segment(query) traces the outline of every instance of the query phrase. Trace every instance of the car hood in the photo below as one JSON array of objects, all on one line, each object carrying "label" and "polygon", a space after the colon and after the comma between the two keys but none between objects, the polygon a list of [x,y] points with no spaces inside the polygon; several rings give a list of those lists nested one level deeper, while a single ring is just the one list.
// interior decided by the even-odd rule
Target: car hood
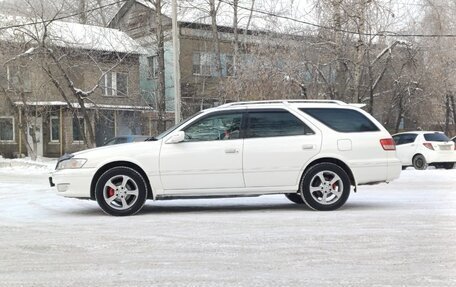
[{"label": "car hood", "polygon": [[152,156],[156,154],[158,156],[161,141],[148,141],[146,142],[141,142],[121,144],[101,147],[80,151],[73,154],[75,158],[83,158],[89,160],[85,166],[86,167],[95,167],[105,162],[118,161],[125,160],[135,162],[141,162],[145,154],[152,155]]}]

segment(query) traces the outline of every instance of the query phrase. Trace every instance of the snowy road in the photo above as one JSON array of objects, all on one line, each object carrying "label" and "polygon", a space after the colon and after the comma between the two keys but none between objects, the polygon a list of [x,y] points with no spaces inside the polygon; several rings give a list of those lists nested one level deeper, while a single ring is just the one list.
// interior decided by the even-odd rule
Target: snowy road
[{"label": "snowy road", "polygon": [[456,286],[456,170],[403,171],[400,181],[385,185],[361,187],[359,192],[351,195],[345,207],[335,212],[315,212],[290,203],[282,196],[266,196],[257,198],[212,200],[189,200],[158,202],[149,201],[143,210],[135,217],[117,218],[104,215],[95,203],[58,197],[49,188],[45,174],[38,169],[32,172],[16,173],[3,168],[0,174],[0,286],[223,286]]}]

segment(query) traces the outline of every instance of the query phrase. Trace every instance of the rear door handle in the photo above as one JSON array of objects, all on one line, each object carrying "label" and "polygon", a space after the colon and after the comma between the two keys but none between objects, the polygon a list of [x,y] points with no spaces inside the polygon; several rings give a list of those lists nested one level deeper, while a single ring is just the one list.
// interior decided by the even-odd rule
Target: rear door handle
[{"label": "rear door handle", "polygon": [[307,150],[314,149],[314,145],[312,144],[304,144],[302,147],[303,150]]},{"label": "rear door handle", "polygon": [[237,153],[240,151],[238,149],[234,148],[227,148],[226,150],[225,148],[225,153]]}]

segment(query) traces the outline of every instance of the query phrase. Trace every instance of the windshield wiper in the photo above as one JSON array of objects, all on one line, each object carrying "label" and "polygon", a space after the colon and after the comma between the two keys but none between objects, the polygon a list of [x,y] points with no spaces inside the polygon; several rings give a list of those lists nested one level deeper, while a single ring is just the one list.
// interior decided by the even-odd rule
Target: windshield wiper
[{"label": "windshield wiper", "polygon": [[150,137],[146,139],[144,140],[146,141],[157,141],[158,139],[154,137]]}]

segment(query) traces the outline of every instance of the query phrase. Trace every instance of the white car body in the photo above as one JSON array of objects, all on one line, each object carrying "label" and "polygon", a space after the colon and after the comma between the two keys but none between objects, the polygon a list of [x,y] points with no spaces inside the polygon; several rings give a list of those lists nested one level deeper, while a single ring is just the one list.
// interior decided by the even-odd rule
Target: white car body
[{"label": "white car body", "polygon": [[[245,196],[284,193],[296,193],[299,189],[299,184],[306,168],[318,162],[332,161],[344,165],[352,175],[352,186],[392,181],[400,176],[401,165],[394,150],[384,150],[379,139],[391,139],[391,135],[370,115],[356,106],[334,101],[297,101],[286,101],[232,103],[202,111],[165,136],[157,140],[96,148],[75,153],[73,157],[87,160],[81,168],[57,169],[52,175],[51,182],[55,183],[59,195],[69,197],[94,199],[94,190],[97,179],[103,171],[110,167],[118,165],[126,165],[141,171],[146,176],[151,192],[147,198],[157,200],[162,199],[223,196]],[[274,110],[287,111],[310,128],[314,134],[287,136],[266,137],[173,143],[173,137],[179,137],[179,133],[210,114],[238,111],[244,115],[257,111],[269,112]],[[350,109],[359,112],[375,124],[378,130],[374,132],[337,132],[311,116],[301,111],[300,108]]]},{"label": "white car body", "polygon": [[456,156],[455,143],[448,139],[448,141],[440,141],[426,140],[425,136],[434,134],[444,136],[443,132],[429,131],[411,131],[409,132],[404,132],[393,135],[393,140],[395,138],[397,155],[401,161],[403,166],[413,166],[413,158],[418,155],[423,155],[428,165],[432,165],[446,163],[456,163]]}]

